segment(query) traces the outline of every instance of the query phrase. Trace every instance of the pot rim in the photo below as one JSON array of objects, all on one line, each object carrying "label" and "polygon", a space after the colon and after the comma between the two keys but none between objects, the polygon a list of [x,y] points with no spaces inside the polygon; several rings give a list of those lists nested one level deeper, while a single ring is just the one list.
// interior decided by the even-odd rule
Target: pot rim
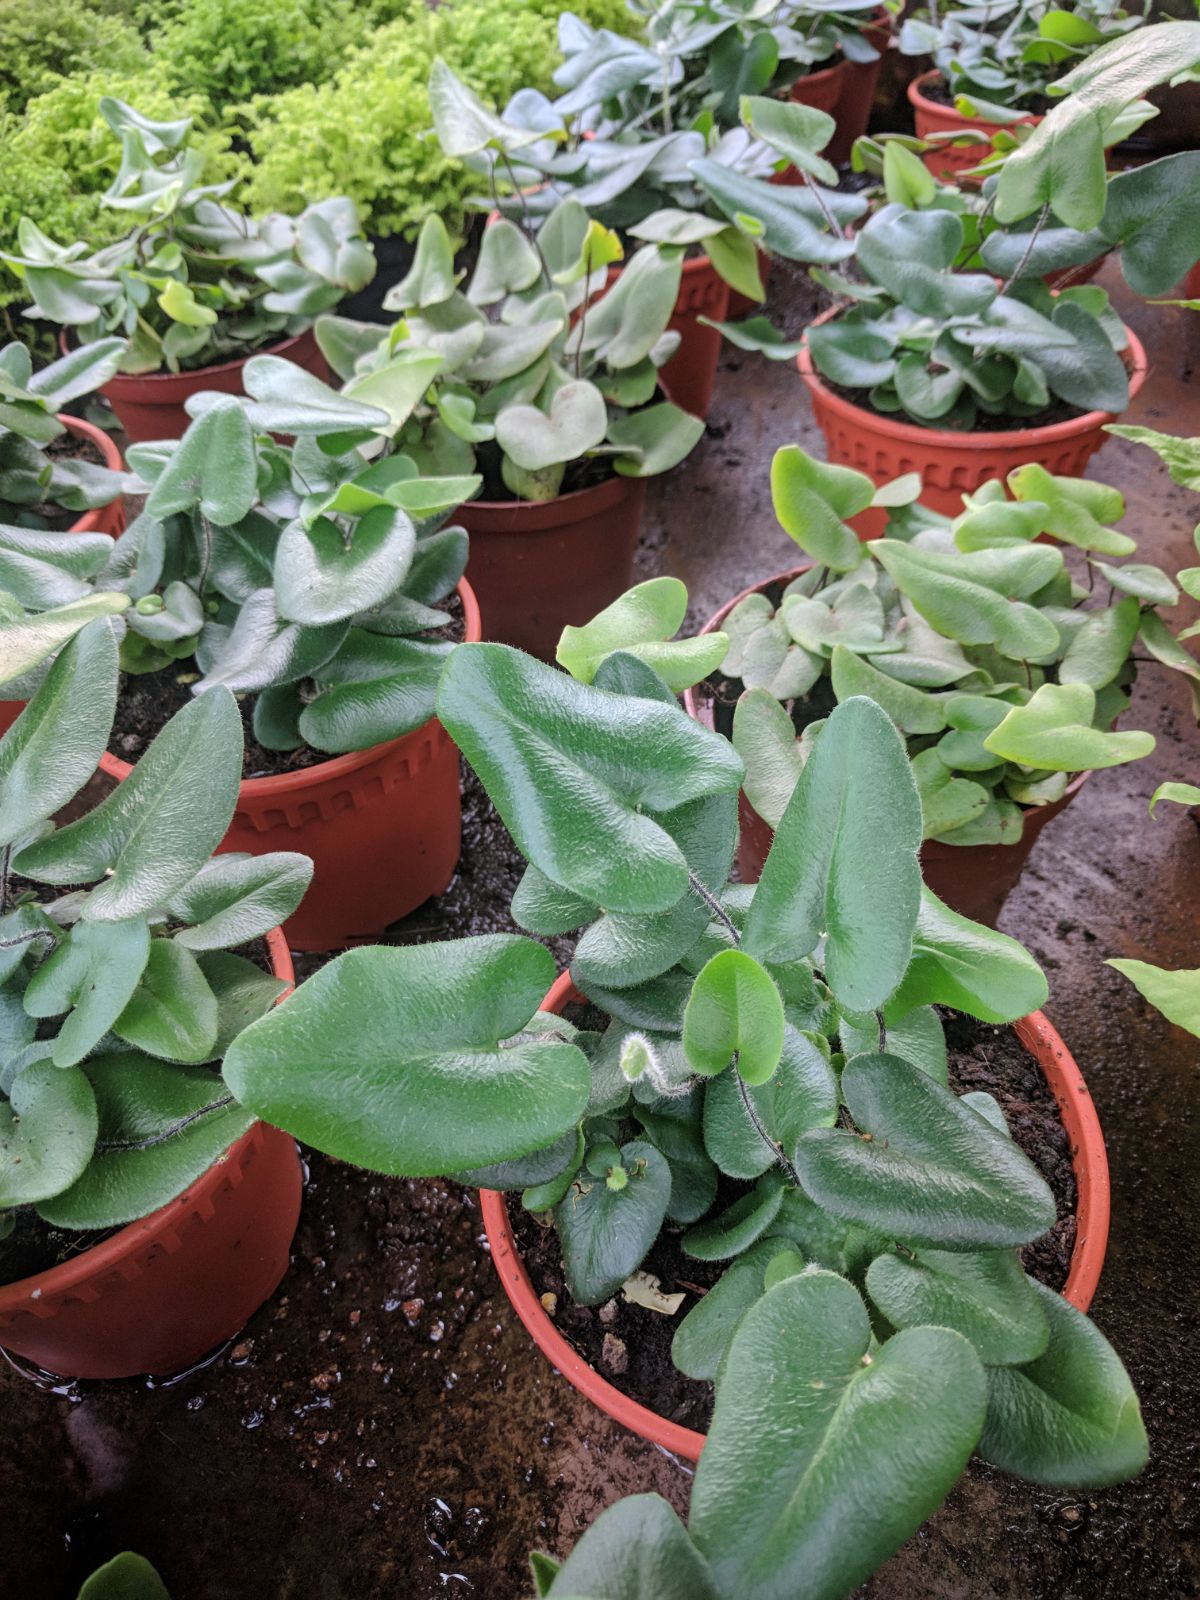
[{"label": "pot rim", "polygon": [[[187,384],[203,387],[211,378],[235,373],[241,369],[250,358],[259,355],[271,355],[285,358],[302,342],[315,338],[314,323],[308,327],[273,344],[250,350],[244,354],[222,362],[180,372],[160,371],[138,374],[118,372],[101,387],[100,393],[130,394],[144,384],[155,385]],[[68,348],[64,335],[59,336],[65,352]],[[156,397],[149,403],[160,403],[161,397]]]},{"label": "pot rim", "polygon": [[[428,723],[394,740],[336,756],[295,772],[240,780],[238,795],[238,806],[260,800],[283,797],[331,780],[338,780],[367,765],[386,752],[421,733]],[[464,610],[464,642],[479,642],[482,638],[480,611],[474,592],[464,576],[456,586]],[[133,770],[133,765],[106,751],[101,756],[98,768],[112,778],[122,782]]]},{"label": "pot rim", "polygon": [[[1095,1106],[1076,1062],[1046,1016],[1039,1009],[1011,1025],[1022,1045],[1033,1055],[1050,1088],[1071,1143],[1072,1164],[1077,1183],[1076,1238],[1063,1297],[1083,1313],[1088,1311],[1101,1274],[1108,1238],[1111,1205],[1110,1180],[1104,1140]],[[663,1417],[616,1389],[580,1356],[557,1329],[537,1297],[513,1236],[504,1193],[485,1189],[479,1192],[485,1231],[497,1273],[514,1310],[544,1356],[580,1392],[606,1414],[649,1441],[692,1462],[698,1460],[707,1436]],[[542,1010],[558,1012],[578,994],[568,970],[561,973],[544,1000]]]},{"label": "pot rim", "polygon": [[[225,1150],[195,1181],[160,1208],[121,1227],[116,1233],[69,1260],[46,1270],[0,1286],[0,1312],[28,1311],[31,1302],[77,1289],[98,1274],[117,1269],[134,1252],[152,1244],[159,1233],[172,1226],[173,1215],[178,1211],[203,1207],[209,1192],[221,1182],[224,1168],[232,1154],[258,1135],[264,1124],[258,1120]],[[274,1003],[279,1005],[295,991],[295,972],[291,954],[281,929],[276,926],[265,935],[273,975],[287,985]]]},{"label": "pot rim", "polygon": [[[827,385],[816,370],[806,344],[797,353],[797,367],[810,393],[830,410],[865,433],[877,433],[915,447],[922,446],[936,450],[1015,449],[1027,442],[1031,450],[1096,430],[1124,414],[1093,410],[1060,422],[1010,430],[958,432],[896,421],[846,400]],[[1149,364],[1145,348],[1135,331],[1124,321],[1131,366],[1129,373],[1129,406],[1134,402],[1148,375]],[[842,308],[832,308],[814,320],[813,326],[834,320]]]},{"label": "pot rim", "polygon": [[935,100],[925,93],[923,87],[939,79],[950,88],[940,69],[935,67],[920,74],[909,83],[906,92],[907,99],[914,107],[919,106],[930,114],[967,129],[986,128],[997,128],[1022,124],[1039,124],[1045,114],[1032,112],[1022,113],[1015,124],[999,124],[982,117],[968,117],[959,112],[952,102],[946,103]]},{"label": "pot rim", "polygon": [[[114,472],[124,473],[126,469],[121,452],[109,434],[92,423],[65,413],[59,413],[56,418],[69,432],[88,441],[102,453],[104,466]],[[91,508],[80,515],[67,530],[71,534],[99,531],[101,522],[113,505],[119,504],[122,498],[119,492],[113,499],[102,506]]]},{"label": "pot rim", "polygon": [[609,509],[623,500],[645,492],[646,478],[615,474],[599,483],[543,501],[491,501],[479,499],[462,503],[455,515],[469,519],[472,512],[478,510],[501,526],[467,528],[470,535],[510,531],[508,525],[519,521],[522,532],[552,531],[586,519]]}]

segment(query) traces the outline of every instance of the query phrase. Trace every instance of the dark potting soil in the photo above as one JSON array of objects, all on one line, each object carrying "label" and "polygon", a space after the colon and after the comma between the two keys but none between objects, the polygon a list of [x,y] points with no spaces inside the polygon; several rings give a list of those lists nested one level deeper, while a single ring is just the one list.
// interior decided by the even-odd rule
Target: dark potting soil
[{"label": "dark potting soil", "polygon": [[[135,764],[168,721],[194,698],[191,687],[201,675],[194,658],[186,658],[159,672],[142,674],[122,674],[113,728],[107,743],[110,754]],[[236,696],[243,723],[244,744],[242,776],[244,780],[298,772],[337,758],[305,745],[294,751],[270,750],[258,743],[253,730],[254,695],[240,694]],[[461,640],[463,632],[463,609],[456,592],[443,602],[441,608],[451,616],[450,623],[424,637]]]},{"label": "dark potting soil", "polygon": [[[956,93],[942,77],[938,77],[921,86],[921,93],[927,99],[948,107],[954,108]],[[1031,98],[1028,103],[1015,108],[1025,115],[1044,115],[1052,103],[1044,96],[1038,95]]]},{"label": "dark potting soil", "polygon": [[[508,488],[501,475],[501,458],[499,448],[491,441],[476,447],[476,468],[483,478],[483,484],[479,499],[486,502],[517,503],[522,499]],[[608,458],[594,458],[586,457],[568,464],[558,491],[559,496],[599,486],[613,476]]]},{"label": "dark potting soil", "polygon": [[[0,1240],[0,1286],[17,1282],[65,1263],[114,1236],[123,1225],[106,1228],[82,1230],[56,1227],[42,1219],[32,1207],[21,1207],[10,1213],[13,1224],[11,1232]],[[14,877],[9,884],[11,897],[32,889],[38,902],[45,904],[66,891]],[[270,953],[264,937],[239,946],[236,952],[267,972],[271,971]],[[37,1038],[53,1033],[57,1019],[48,1019],[39,1024]],[[214,1069],[214,1085],[219,1079]]]},{"label": "dark potting soil", "polygon": [[[567,1291],[557,1233],[542,1220],[525,1211],[514,1193],[507,1204],[512,1229],[537,1295],[554,1297],[552,1317],[557,1328],[588,1363],[621,1392],[669,1420],[702,1432],[707,1429],[713,1406],[712,1384],[687,1378],[672,1364],[670,1343],[681,1320],[720,1277],[727,1263],[697,1261],[685,1255],[680,1244],[685,1229],[668,1223],[642,1266],[659,1280],[664,1293],[684,1292],[687,1298],[673,1317],[628,1302],[620,1292],[598,1308],[575,1305]],[[943,1015],[950,1060],[950,1086],[959,1093],[985,1089],[1001,1104],[1014,1140],[1042,1174],[1053,1193],[1059,1218],[1050,1232],[1021,1251],[1022,1264],[1032,1276],[1056,1291],[1065,1286],[1075,1239],[1077,1193],[1068,1137],[1043,1074],[1010,1028],[982,1024],[949,1011]],[[750,1185],[723,1183],[716,1206],[732,1203]],[[587,1025],[569,1008],[567,1014],[578,1025]]]}]

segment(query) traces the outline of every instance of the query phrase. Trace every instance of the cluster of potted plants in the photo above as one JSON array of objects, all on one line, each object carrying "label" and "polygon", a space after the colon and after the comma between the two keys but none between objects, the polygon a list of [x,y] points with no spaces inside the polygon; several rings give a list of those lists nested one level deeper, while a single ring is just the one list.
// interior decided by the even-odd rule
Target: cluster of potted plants
[{"label": "cluster of potted plants", "polygon": [[[993,923],[1039,832],[1096,770],[1147,756],[1152,736],[1118,726],[1146,658],[1200,683],[1200,666],[1162,615],[1200,583],[1140,561],[1118,492],[1079,474],[1146,374],[1145,353],[1097,286],[1061,279],[1116,251],[1131,288],[1158,296],[1196,263],[1194,161],[1177,155],[1110,178],[1104,155],[1150,89],[1200,63],[1200,26],[1011,4],[1005,25],[970,5],[904,25],[990,120],[1064,103],[988,142],[991,171],[978,191],[939,181],[913,141],[882,135],[857,147],[869,185],[849,193],[833,160],[857,111],[842,100],[851,67],[875,68],[890,23],[874,7],[722,4],[637,8],[639,39],[562,17],[558,98],[521,88],[498,114],[441,61],[428,88],[440,147],[481,175],[490,216],[469,273],[432,213],[378,323],[337,312],[375,267],[351,202],[322,199],[295,216],[255,216],[205,180],[189,117],[157,121],[112,98],[103,107],[123,159],[105,200],[134,224],[117,243],[57,245],[30,221],[7,257],[65,349],[40,369],[20,343],[0,354],[0,1344],[55,1372],[102,1377],[179,1368],[233,1333],[281,1279],[300,1204],[296,1140],[382,1175],[448,1178],[479,1189],[489,1246],[515,1310],[549,1360],[601,1408],[697,1466],[687,1524],[653,1495],[612,1506],[564,1561],[533,1557],[539,1596],[839,1597],[862,1582],[938,1508],[972,1457],[1051,1488],[1103,1488],[1142,1470],[1147,1436],[1122,1360],[1088,1318],[1108,1230],[1104,1144],[1081,1074],[1041,1009],[1050,991],[1037,962]],[[831,459],[785,446],[769,467],[776,518],[806,560],[734,597],[695,635],[680,637],[688,593],[670,576],[629,588],[646,479],[679,467],[700,442],[721,342],[798,363]],[[451,881],[459,855],[460,751],[525,860],[509,932],[398,947],[372,941]],[[728,321],[729,288],[761,300],[763,255],[803,264],[833,301],[795,346],[759,317]],[[1006,1111],[1006,1075],[1034,1061],[1074,1153],[1075,1197],[1051,1188]],[[99,388],[132,441],[103,464],[54,453],[78,421],[58,412]],[[1196,974],[1114,961],[1168,1017],[1200,1033]],[[611,1343],[670,1346],[667,1399],[611,1357]],[[141,1558],[120,1556],[83,1593],[166,1592]],[[1125,426],[1190,487],[1198,483],[1195,442]],[[293,993],[289,953],[350,946]],[[1001,1064],[982,1088],[965,1065],[983,1040]],[[171,385],[139,415],[123,383]],[[1184,781],[1151,802],[1200,803]],[[562,974],[544,940],[573,944]]]}]

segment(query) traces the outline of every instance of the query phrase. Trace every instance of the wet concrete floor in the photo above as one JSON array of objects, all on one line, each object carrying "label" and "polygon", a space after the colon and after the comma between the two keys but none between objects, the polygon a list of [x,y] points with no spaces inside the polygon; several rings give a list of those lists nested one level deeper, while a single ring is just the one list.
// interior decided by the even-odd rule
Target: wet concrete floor
[{"label": "wet concrete floor", "polygon": [[[84,1572],[119,1549],[136,1548],[155,1560],[177,1600],[439,1600],[440,1596],[522,1600],[531,1592],[524,1556],[532,1545],[563,1553],[606,1503],[653,1487],[685,1507],[688,1472],[603,1417],[554,1376],[523,1332],[493,1277],[473,1196],[436,1183],[378,1180],[314,1159],[291,1271],[278,1293],[213,1365],[171,1384],[83,1384],[57,1395],[0,1371],[0,1600],[71,1600]],[[1177,807],[1147,820],[1145,798],[1166,778],[1200,779],[1200,744],[1181,685],[1152,665],[1143,670],[1128,725],[1153,729],[1160,745],[1148,761],[1094,776],[1077,802],[1045,830],[1002,924],[1032,947],[1051,977],[1049,1013],[1079,1060],[1098,1104],[1113,1167],[1114,1229],[1094,1315],[1126,1359],[1145,1408],[1154,1462],[1138,1483],[1091,1496],[1050,1495],[976,1468],[933,1521],[865,1587],[872,1600],[1150,1600],[1200,1594],[1200,1163],[1196,1155],[1200,1046],[1149,1010],[1103,958],[1120,954],[1180,967],[1200,963],[1200,829]],[[821,447],[795,370],[730,356],[721,373],[710,433],[690,466],[652,485],[640,568],[684,577],[700,619],[733,592],[788,565],[793,549],[771,517],[767,472],[771,451],[785,441]],[[1149,347],[1153,372],[1129,418],[1183,434],[1200,430],[1200,320],[1134,300],[1111,267],[1102,278]],[[1151,453],[1111,440],[1090,472],[1123,488],[1144,558],[1174,569],[1188,560],[1200,498],[1173,486]],[[410,938],[502,926],[513,857],[479,795],[470,796],[462,871],[448,903],[417,915]],[[778,310],[800,322],[805,302],[777,281]]]}]

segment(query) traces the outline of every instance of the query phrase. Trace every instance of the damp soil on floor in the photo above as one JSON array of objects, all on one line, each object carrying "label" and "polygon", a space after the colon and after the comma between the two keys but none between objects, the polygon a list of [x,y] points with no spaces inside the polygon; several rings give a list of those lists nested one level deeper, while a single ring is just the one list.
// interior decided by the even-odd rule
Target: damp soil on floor
[{"label": "damp soil on floor", "polygon": [[[107,748],[111,754],[132,764],[138,761],[169,719],[193,700],[192,686],[202,675],[194,659],[186,658],[161,671],[143,674],[125,674],[121,676],[116,713]],[[236,698],[242,718],[244,739],[242,780],[299,772],[336,758],[305,745],[293,751],[271,750],[260,744],[254,734],[253,717],[256,696],[240,693]],[[450,623],[421,637],[459,642],[463,635],[463,608],[456,592],[438,606],[451,617]]]},{"label": "damp soil on floor", "polygon": [[[679,1323],[722,1274],[728,1263],[698,1261],[684,1254],[681,1243],[685,1228],[667,1223],[642,1267],[658,1279],[665,1294],[684,1292],[686,1299],[673,1317],[631,1303],[620,1293],[599,1307],[577,1306],[567,1292],[557,1234],[545,1219],[525,1212],[514,1194],[508,1202],[513,1231],[537,1295],[553,1297],[555,1326],[591,1366],[623,1393],[679,1425],[705,1432],[712,1415],[713,1385],[691,1379],[676,1370],[671,1358],[671,1342]],[[1069,1140],[1047,1081],[1010,1028],[987,1025],[956,1013],[944,1013],[951,1086],[959,1093],[987,1091],[1000,1103],[1015,1141],[1041,1173],[1054,1195],[1058,1220],[1048,1233],[1019,1252],[1026,1271],[1052,1289],[1061,1290],[1067,1280],[1075,1240],[1077,1193]],[[733,1203],[750,1185],[726,1185],[713,1209]]]}]

